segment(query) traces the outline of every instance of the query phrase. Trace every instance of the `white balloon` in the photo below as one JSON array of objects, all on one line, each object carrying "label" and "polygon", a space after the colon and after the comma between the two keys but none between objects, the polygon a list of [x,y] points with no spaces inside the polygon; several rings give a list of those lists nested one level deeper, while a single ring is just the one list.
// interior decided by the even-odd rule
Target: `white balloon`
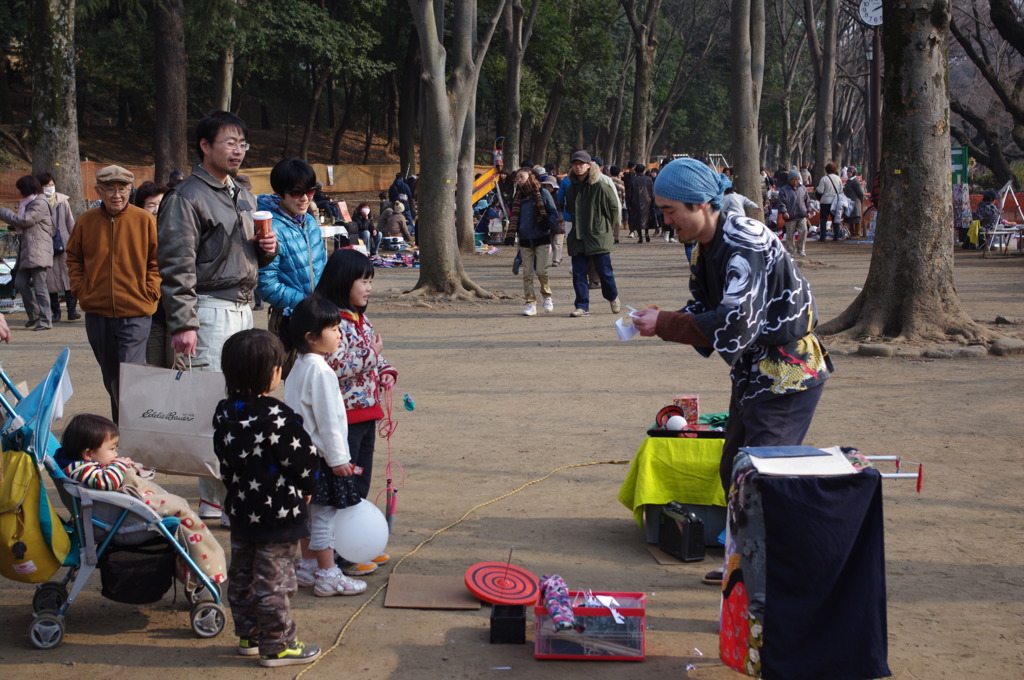
[{"label": "white balloon", "polygon": [[673,415],[666,421],[665,428],[666,430],[677,431],[681,431],[687,427],[687,421],[683,416],[677,415]]},{"label": "white balloon", "polygon": [[358,505],[338,510],[334,519],[334,528],[335,550],[342,558],[355,563],[367,562],[384,552],[388,542],[388,527],[385,515],[371,502],[363,498]]}]

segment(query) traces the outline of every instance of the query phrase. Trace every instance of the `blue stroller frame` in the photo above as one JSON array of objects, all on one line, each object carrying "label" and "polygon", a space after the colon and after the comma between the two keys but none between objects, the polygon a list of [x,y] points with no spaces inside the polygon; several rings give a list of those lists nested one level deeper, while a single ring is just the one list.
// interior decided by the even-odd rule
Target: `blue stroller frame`
[{"label": "blue stroller frame", "polygon": [[16,406],[0,393],[0,405],[7,414],[1,434],[4,448],[23,450],[34,456],[38,469],[46,468],[71,516],[65,529],[71,534],[72,547],[63,565],[69,569],[61,581],[50,581],[37,586],[33,599],[34,616],[29,633],[32,644],[39,649],[52,649],[62,642],[65,631],[65,615],[108,550],[117,545],[138,545],[159,536],[172,547],[178,558],[184,562],[196,582],[187,584],[184,592],[192,607],[190,617],[191,626],[197,637],[210,638],[220,635],[226,623],[220,588],[199,568],[176,538],[180,520],[175,517],[162,517],[142,501],[125,493],[91,489],[67,477],[57,466],[53,457],[60,444],[50,432],[52,416],[69,357],[69,349],[64,348],[46,378],[24,399],[0,366],[0,378],[17,401]]}]

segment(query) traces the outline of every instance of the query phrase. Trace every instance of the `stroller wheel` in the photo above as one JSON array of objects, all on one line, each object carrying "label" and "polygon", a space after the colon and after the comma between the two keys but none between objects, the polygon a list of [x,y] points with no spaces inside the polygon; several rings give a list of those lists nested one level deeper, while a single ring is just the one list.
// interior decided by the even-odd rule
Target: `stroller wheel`
[{"label": "stroller wheel", "polygon": [[51,612],[45,612],[36,616],[30,626],[30,640],[37,649],[52,649],[61,644],[65,630],[64,617]]},{"label": "stroller wheel", "polygon": [[32,603],[34,612],[38,613],[46,611],[53,612],[59,612],[62,607],[67,600],[68,596],[67,589],[63,584],[51,581],[43,584],[37,587]]},{"label": "stroller wheel", "polygon": [[204,601],[196,604],[191,611],[191,621],[192,629],[199,638],[210,638],[215,637],[223,631],[226,623],[226,617],[223,608],[219,605],[209,601]]}]

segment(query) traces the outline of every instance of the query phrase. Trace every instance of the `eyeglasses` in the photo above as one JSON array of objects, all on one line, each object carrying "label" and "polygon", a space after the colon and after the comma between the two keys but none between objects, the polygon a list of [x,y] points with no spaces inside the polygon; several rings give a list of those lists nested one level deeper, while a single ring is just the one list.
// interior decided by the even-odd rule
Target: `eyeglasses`
[{"label": "eyeglasses", "polygon": [[114,195],[121,195],[126,196],[130,194],[130,186],[126,185],[120,185],[113,184],[109,185],[102,185],[100,187],[105,194],[113,196]]},{"label": "eyeglasses", "polygon": [[299,199],[304,196],[308,198],[312,198],[317,190],[314,189],[307,190],[297,190],[289,191],[288,194],[291,198],[295,199]]},{"label": "eyeglasses", "polygon": [[227,149],[232,150],[239,149],[244,152],[249,150],[252,146],[247,142],[232,138],[225,139],[215,140],[215,143],[222,143]]}]

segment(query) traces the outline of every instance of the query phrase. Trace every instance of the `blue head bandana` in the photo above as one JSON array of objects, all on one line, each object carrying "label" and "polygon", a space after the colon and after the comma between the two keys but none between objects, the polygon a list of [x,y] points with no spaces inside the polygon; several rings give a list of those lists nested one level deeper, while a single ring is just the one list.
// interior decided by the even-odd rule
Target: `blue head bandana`
[{"label": "blue head bandana", "polygon": [[725,187],[725,178],[714,171],[706,165],[692,158],[684,158],[672,161],[663,168],[656,178],[654,189],[655,194],[668,199],[690,204],[709,203],[715,211],[721,210],[721,202]]}]

